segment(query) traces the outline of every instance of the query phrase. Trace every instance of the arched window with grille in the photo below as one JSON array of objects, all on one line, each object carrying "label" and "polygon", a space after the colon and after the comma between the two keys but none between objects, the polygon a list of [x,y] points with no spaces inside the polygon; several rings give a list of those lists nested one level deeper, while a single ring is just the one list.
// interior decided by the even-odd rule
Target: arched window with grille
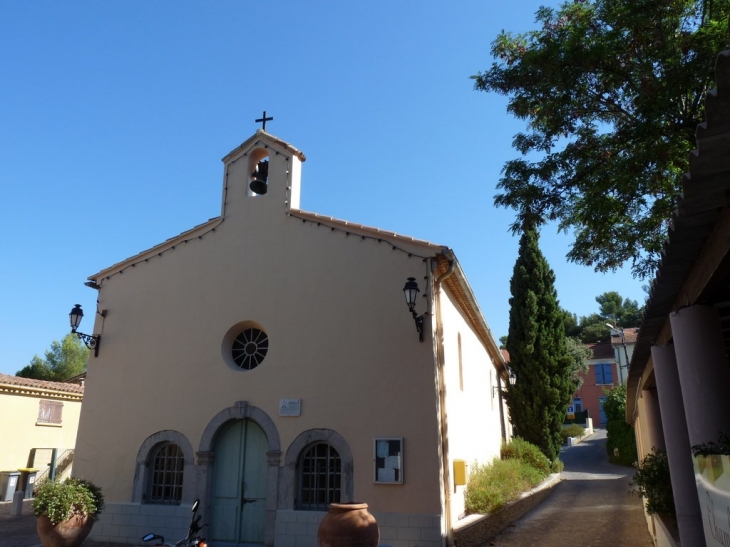
[{"label": "arched window with grille", "polygon": [[309,445],[303,450],[298,463],[298,489],[297,508],[305,510],[317,510],[326,511],[329,503],[339,503],[342,485],[342,463],[339,453],[329,444],[322,441]]},{"label": "arched window with grille", "polygon": [[160,443],[151,453],[148,463],[150,467],[149,480],[146,499],[146,503],[175,505],[181,503],[183,482],[184,460],[183,452],[179,446],[170,442]]}]

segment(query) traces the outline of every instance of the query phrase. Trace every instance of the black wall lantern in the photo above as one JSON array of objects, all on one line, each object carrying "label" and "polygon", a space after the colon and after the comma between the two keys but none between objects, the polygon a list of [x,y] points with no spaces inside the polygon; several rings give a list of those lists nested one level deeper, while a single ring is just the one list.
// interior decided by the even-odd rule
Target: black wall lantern
[{"label": "black wall lantern", "polygon": [[417,297],[420,291],[417,283],[413,277],[409,277],[403,289],[407,305],[410,312],[411,312],[415,322],[417,331],[419,334],[419,340],[423,342],[423,333],[424,319],[423,315],[418,315],[415,311]]},{"label": "black wall lantern", "polygon": [[84,315],[80,304],[76,304],[69,314],[70,324],[73,334],[83,341],[87,348],[95,350],[94,356],[98,357],[101,335],[90,335],[79,332],[77,330]]},{"label": "black wall lantern", "polygon": [[[516,382],[517,377],[516,377],[515,373],[508,369],[509,373],[508,380],[509,378],[509,384],[510,386],[514,386]],[[493,398],[495,397],[497,392],[500,388],[499,386],[493,386]]]}]

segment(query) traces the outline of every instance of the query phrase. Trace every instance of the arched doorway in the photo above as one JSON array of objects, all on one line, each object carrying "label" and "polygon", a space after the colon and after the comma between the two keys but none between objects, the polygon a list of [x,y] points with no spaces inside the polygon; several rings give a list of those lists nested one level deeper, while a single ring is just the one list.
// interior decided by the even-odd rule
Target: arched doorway
[{"label": "arched doorway", "polygon": [[224,425],[216,439],[214,449],[213,475],[211,493],[211,512],[209,540],[216,545],[228,545],[240,547],[262,546],[265,542],[268,465],[267,461],[268,439],[262,428],[251,419],[231,420]]}]

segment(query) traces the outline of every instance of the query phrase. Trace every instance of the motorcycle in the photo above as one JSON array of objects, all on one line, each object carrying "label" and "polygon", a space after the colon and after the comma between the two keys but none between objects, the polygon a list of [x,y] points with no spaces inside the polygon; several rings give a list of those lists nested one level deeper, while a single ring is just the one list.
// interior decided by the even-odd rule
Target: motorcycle
[{"label": "motorcycle", "polygon": [[149,533],[142,538],[142,542],[149,542],[155,540],[159,542],[152,545],[154,547],[208,547],[205,538],[201,538],[199,533],[206,524],[200,525],[201,515],[196,515],[199,505],[199,500],[195,500],[192,507],[192,515],[187,536],[174,544],[170,543],[166,543],[163,536],[153,533]]}]

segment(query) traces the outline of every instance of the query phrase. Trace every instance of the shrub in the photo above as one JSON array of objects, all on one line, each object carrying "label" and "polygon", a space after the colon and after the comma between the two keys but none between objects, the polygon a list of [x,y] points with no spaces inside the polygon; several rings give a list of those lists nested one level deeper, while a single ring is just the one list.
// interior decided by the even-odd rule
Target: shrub
[{"label": "shrub", "polygon": [[539,447],[518,437],[514,437],[509,443],[502,443],[500,454],[503,460],[512,459],[517,459],[531,466],[545,475],[551,474],[551,465],[550,461],[542,452]]},{"label": "shrub", "polygon": [[53,526],[76,515],[83,516],[90,515],[96,520],[104,508],[104,500],[101,488],[86,480],[69,478],[64,481],[49,481],[44,483],[34,491],[33,509],[36,517],[47,516]]},{"label": "shrub", "polygon": [[585,432],[585,428],[577,424],[570,424],[562,429],[560,433],[563,443],[567,442],[568,437],[581,437]]},{"label": "shrub", "polygon": [[647,455],[637,467],[637,472],[629,484],[636,487],[639,495],[646,499],[646,510],[648,514],[660,513],[674,515],[675,509],[670,477],[668,460],[666,452],[652,448],[652,452]]},{"label": "shrub", "polygon": [[692,446],[691,448],[693,456],[726,455],[730,455],[730,436],[722,432],[719,435],[718,442],[716,443],[712,441]]},{"label": "shrub", "polygon": [[469,477],[465,495],[465,503],[467,512],[484,514],[493,512],[503,507],[508,503],[518,499],[522,493],[527,491],[541,483],[545,475],[525,462],[514,458],[501,460],[497,459],[487,465],[473,464]]},{"label": "shrub", "polygon": [[633,466],[638,458],[636,446],[636,441],[633,427],[626,423],[626,386],[622,384],[604,391],[606,398],[603,404],[603,408],[607,418],[606,428],[607,434],[606,448],[610,462],[616,464],[627,466]]},{"label": "shrub", "polygon": [[563,471],[564,467],[564,463],[558,458],[557,458],[552,462],[551,469],[552,473],[559,473]]}]

